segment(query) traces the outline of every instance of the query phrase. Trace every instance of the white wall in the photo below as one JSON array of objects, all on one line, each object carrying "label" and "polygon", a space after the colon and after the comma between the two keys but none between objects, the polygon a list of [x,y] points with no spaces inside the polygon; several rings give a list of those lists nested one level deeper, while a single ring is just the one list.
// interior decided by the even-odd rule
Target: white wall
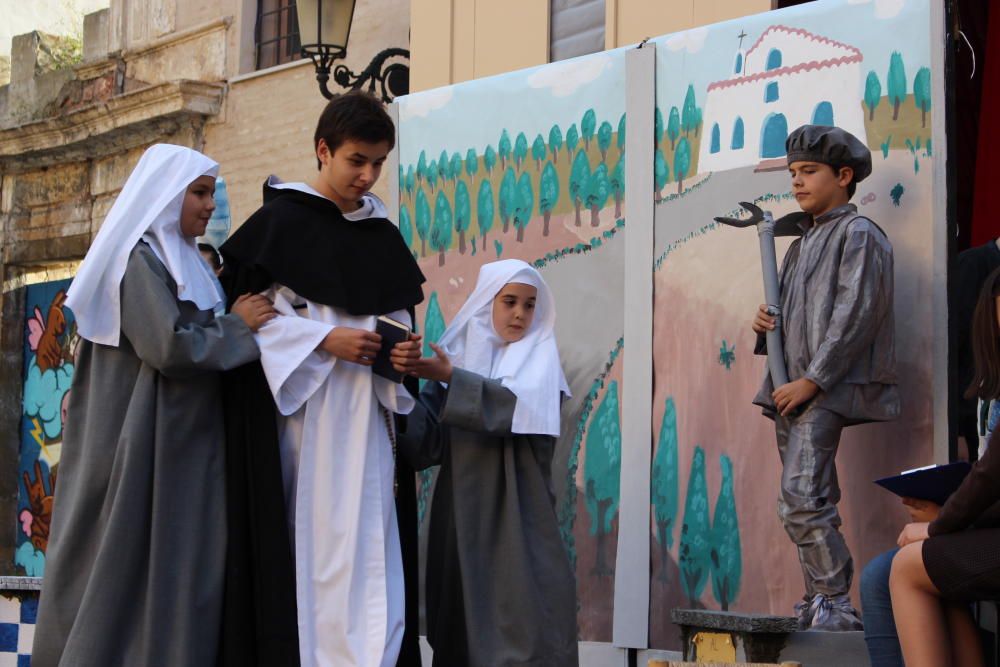
[{"label": "white wall", "polygon": [[[860,64],[852,64],[799,72],[709,91],[706,99],[699,159],[699,172],[716,171],[754,165],[760,161],[760,145],[762,128],[765,118],[774,112],[784,114],[789,132],[801,125],[811,123],[814,110],[821,101],[830,101],[834,110],[834,123],[865,141],[865,131],[863,110],[857,99],[860,82]],[[744,122],[744,148],[735,151],[730,149],[734,121],[738,115]],[[764,102],[767,83],[778,81],[779,100],[769,103]],[[714,154],[710,153],[712,127],[716,122],[720,127],[720,151]]]}]

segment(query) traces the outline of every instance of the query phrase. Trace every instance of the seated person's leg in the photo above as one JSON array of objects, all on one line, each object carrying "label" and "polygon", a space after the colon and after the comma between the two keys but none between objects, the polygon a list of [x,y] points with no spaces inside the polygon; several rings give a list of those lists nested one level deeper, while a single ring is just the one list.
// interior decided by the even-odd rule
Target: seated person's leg
[{"label": "seated person's leg", "polygon": [[892,561],[899,549],[892,549],[877,556],[868,563],[862,571],[860,583],[860,594],[866,643],[872,667],[903,667],[902,655],[892,610],[889,583]]}]

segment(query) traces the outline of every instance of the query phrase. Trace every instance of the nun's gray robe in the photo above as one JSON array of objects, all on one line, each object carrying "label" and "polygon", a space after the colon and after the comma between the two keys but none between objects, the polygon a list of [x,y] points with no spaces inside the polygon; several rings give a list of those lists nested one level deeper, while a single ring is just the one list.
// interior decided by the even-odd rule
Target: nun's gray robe
[{"label": "nun's gray robe", "polygon": [[575,581],[558,528],[551,482],[551,469],[555,440],[552,436],[515,434],[511,430],[516,397],[499,382],[455,367],[449,389],[436,382],[427,383],[398,440],[400,454],[418,469],[440,464],[431,511],[426,569],[427,632],[436,667],[574,667],[578,664]]},{"label": "nun's gray robe", "polygon": [[32,660],[34,667],[197,667],[214,665],[219,634],[226,532],[223,461],[224,440],[219,371],[239,366],[260,356],[251,331],[236,314],[216,317],[176,298],[177,285],[149,247],[140,242],[131,254],[121,285],[121,336],[118,348],[82,340],[69,405]]}]

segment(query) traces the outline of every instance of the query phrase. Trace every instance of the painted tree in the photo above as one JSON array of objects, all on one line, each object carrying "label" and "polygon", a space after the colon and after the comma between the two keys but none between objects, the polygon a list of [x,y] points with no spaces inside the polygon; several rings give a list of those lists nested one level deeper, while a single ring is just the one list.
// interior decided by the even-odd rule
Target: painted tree
[{"label": "painted tree", "polygon": [[679,563],[682,586],[692,607],[699,599],[707,582],[710,571],[711,534],[709,522],[709,510],[705,472],[705,455],[701,446],[695,446],[687,489],[683,522],[681,530],[679,553]]},{"label": "painted tree", "polygon": [[602,161],[593,172],[587,182],[585,198],[585,204],[591,213],[591,226],[596,227],[600,225],[599,214],[600,210],[606,204],[610,194],[610,188],[607,169],[606,165]]},{"label": "painted tree", "polygon": [[500,168],[505,169],[511,153],[511,141],[508,133],[506,129],[503,129],[498,145],[498,152],[500,159]]},{"label": "painted tree", "polygon": [[581,135],[585,143],[585,147],[589,150],[589,141],[593,138],[596,128],[596,115],[593,109],[588,109],[583,115],[580,126]]},{"label": "painted tree", "polygon": [[438,165],[435,159],[431,161],[427,168],[426,175],[426,179],[433,195],[439,175]]},{"label": "painted tree", "polygon": [[559,199],[560,192],[558,175],[552,161],[546,163],[540,179],[538,200],[539,210],[543,217],[543,236],[549,236],[549,227],[551,215]]},{"label": "painted tree", "polygon": [[567,150],[568,160],[572,161],[576,152],[579,141],[579,134],[576,125],[573,123],[567,131],[565,139],[566,139],[565,143]]},{"label": "painted tree", "polygon": [[434,352],[430,347],[430,343],[436,343],[444,332],[446,327],[443,314],[440,308],[437,292],[436,291],[431,294],[429,299],[424,322],[423,345],[423,356],[426,357],[434,356]]},{"label": "painted tree", "polygon": [[619,121],[617,129],[616,142],[618,149],[621,154],[625,149],[626,133],[626,114],[623,113]]},{"label": "painted tree", "polygon": [[482,240],[482,249],[486,251],[487,236],[493,225],[495,214],[493,191],[490,181],[485,179],[480,184],[477,199],[477,223],[480,236]]},{"label": "painted tree", "polygon": [[512,216],[515,204],[516,190],[516,176],[512,167],[508,167],[505,172],[501,182],[498,199],[497,203],[502,224],[502,231],[506,233],[509,227],[509,223]]},{"label": "painted tree", "polygon": [[418,236],[421,242],[421,257],[426,257],[426,242],[429,236],[431,217],[431,211],[426,196],[422,187],[418,187],[416,196],[415,211],[415,225]]},{"label": "painted tree", "polygon": [[681,113],[681,123],[684,134],[687,135],[696,129],[698,124],[698,113],[693,85],[689,84],[685,97]]},{"label": "painted tree", "polygon": [[580,215],[582,206],[586,196],[586,187],[589,180],[591,171],[588,159],[584,150],[579,150],[576,154],[571,169],[569,184],[569,192],[575,207],[575,226],[581,226],[581,219]]},{"label": "painted tree", "polygon": [[532,179],[528,173],[523,173],[518,180],[515,192],[515,204],[513,212],[513,223],[517,231],[516,238],[517,242],[523,242],[525,229],[530,222],[534,206],[534,194],[532,184]]},{"label": "painted tree", "polygon": [[875,111],[881,100],[882,92],[880,80],[874,71],[870,71],[867,76],[865,83],[864,100],[869,110],[869,120],[873,122]]},{"label": "painted tree", "polygon": [[669,113],[667,128],[667,135],[671,142],[671,150],[674,150],[676,142],[680,134],[680,115],[677,107],[673,106]]},{"label": "painted tree", "polygon": [[654,147],[658,147],[662,140],[664,132],[663,116],[658,105],[654,110]]},{"label": "painted tree", "polygon": [[455,151],[450,158],[449,171],[450,178],[453,182],[457,182],[457,180],[461,175],[463,170],[462,159],[459,153]]},{"label": "painted tree", "polygon": [[623,153],[617,163],[609,178],[609,186],[615,202],[615,211],[614,215],[616,220],[621,218],[622,213],[621,209],[621,205],[625,190],[625,158]]},{"label": "painted tree", "polygon": [[678,443],[676,410],[674,398],[667,398],[651,474],[651,498],[656,529],[656,539],[659,547],[660,559],[660,581],[667,581],[667,569],[668,551],[673,545],[673,532],[678,510]]},{"label": "painted tree", "polygon": [[414,169],[412,163],[408,168],[406,173],[405,180],[405,188],[412,201],[416,182],[415,181],[415,174]]},{"label": "painted tree", "polygon": [[413,238],[413,225],[412,225],[409,211],[405,205],[400,205],[399,224],[399,230],[402,238],[408,248],[412,246]]},{"label": "painted tree", "polygon": [[893,120],[897,121],[900,104],[904,101],[906,95],[907,81],[902,56],[899,52],[892,52],[890,59],[890,65],[887,78],[887,94],[889,101],[893,106]]},{"label": "painted tree", "polygon": [[926,116],[927,112],[931,107],[931,74],[929,68],[923,67],[918,70],[914,79],[913,88],[913,97],[915,105],[921,110],[922,118],[922,127],[926,128]]},{"label": "painted tree", "polygon": [[546,159],[547,153],[547,148],[541,134],[538,134],[533,142],[531,151],[532,153],[532,157],[536,163],[536,171],[541,172],[541,162]]},{"label": "painted tree", "polygon": [[558,124],[554,124],[549,132],[548,139],[548,147],[552,154],[552,161],[556,163],[558,156],[558,152],[563,144],[563,136]]},{"label": "painted tree", "polygon": [[471,204],[469,191],[464,180],[459,180],[456,186],[455,195],[454,218],[454,224],[459,240],[459,250],[460,254],[464,254],[466,249],[466,233],[471,223]]},{"label": "painted tree", "polygon": [[695,136],[698,137],[702,124],[703,112],[701,107],[695,107],[695,126],[694,128]]},{"label": "painted tree", "polygon": [[690,145],[686,137],[680,139],[674,155],[674,177],[678,183],[678,195],[683,191],[683,180],[688,173],[691,166],[691,156]]},{"label": "painted tree", "polygon": [[720,605],[723,611],[727,611],[731,603],[735,601],[739,591],[742,571],[742,560],[737,511],[735,499],[732,460],[723,454],[720,458],[720,464],[722,480],[715,507],[711,532],[711,548],[710,557],[713,595]]},{"label": "painted tree", "polygon": [[478,157],[474,148],[470,148],[467,152],[465,160],[465,172],[473,180],[478,171]]},{"label": "painted tree", "polygon": [[515,140],[514,149],[515,164],[519,172],[522,167],[522,163],[526,160],[528,153],[528,144],[527,139],[523,132],[519,132]]},{"label": "painted tree", "polygon": [[443,187],[446,181],[452,178],[449,156],[445,150],[442,150],[441,154],[439,155],[437,163],[442,187]]},{"label": "painted tree", "polygon": [[585,501],[591,521],[590,534],[597,537],[596,561],[593,573],[599,576],[610,576],[613,572],[607,562],[605,543],[617,511],[620,494],[621,438],[618,386],[617,381],[611,381],[605,395],[593,416],[586,437],[586,453],[584,465]]},{"label": "painted tree", "polygon": [[420,184],[426,177],[428,169],[426,154],[425,150],[421,150],[418,159],[416,171],[416,175],[417,183]]},{"label": "painted tree", "polygon": [[602,156],[602,160],[606,161],[608,151],[612,142],[613,129],[610,123],[606,121],[601,123],[597,133],[598,146]]},{"label": "painted tree", "polygon": [[431,229],[430,242],[432,249],[439,253],[439,266],[443,266],[445,262],[445,252],[450,248],[452,239],[453,217],[451,206],[445,194],[439,191],[437,195],[434,212],[434,222]]},{"label": "painted tree", "polygon": [[484,151],[483,160],[484,167],[489,175],[491,175],[497,161],[497,154],[492,145],[488,145]]},{"label": "painted tree", "polygon": [[662,191],[669,179],[669,166],[662,151],[657,149],[654,154],[654,198],[657,202],[662,200]]}]

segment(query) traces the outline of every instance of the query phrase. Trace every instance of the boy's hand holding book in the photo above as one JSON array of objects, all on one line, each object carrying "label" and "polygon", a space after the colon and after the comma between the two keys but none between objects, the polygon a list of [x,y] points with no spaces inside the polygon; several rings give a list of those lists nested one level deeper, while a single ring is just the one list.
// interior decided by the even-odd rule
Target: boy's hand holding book
[{"label": "boy's hand holding book", "polygon": [[381,346],[381,336],[375,332],[348,327],[336,327],[327,334],[320,346],[320,348],[339,359],[367,366],[372,366]]}]

